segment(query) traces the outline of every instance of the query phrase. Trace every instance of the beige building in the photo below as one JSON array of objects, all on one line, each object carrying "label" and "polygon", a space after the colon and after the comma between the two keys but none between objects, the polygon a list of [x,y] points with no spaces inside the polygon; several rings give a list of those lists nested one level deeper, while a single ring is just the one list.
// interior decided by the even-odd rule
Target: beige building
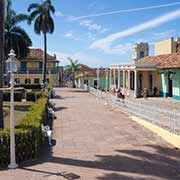
[{"label": "beige building", "polygon": [[[30,49],[28,54],[26,58],[20,60],[20,67],[18,71],[15,75],[15,80],[17,84],[38,84],[42,83],[43,71],[43,50],[41,49]],[[47,54],[47,77],[46,75],[47,81],[48,83],[55,86],[58,86],[59,82],[59,73],[58,62],[55,54],[54,56]]]},{"label": "beige building", "polygon": [[155,43],[155,50],[154,54],[155,56],[169,54],[176,53],[180,52],[180,38],[175,39],[173,38],[167,38],[169,39],[165,39],[161,41]]}]

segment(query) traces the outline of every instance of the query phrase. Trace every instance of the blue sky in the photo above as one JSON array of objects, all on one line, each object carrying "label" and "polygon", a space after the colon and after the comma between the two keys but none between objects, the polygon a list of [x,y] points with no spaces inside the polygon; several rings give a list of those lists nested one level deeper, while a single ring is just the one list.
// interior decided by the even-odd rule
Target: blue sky
[{"label": "blue sky", "polygon": [[[132,55],[131,48],[134,43],[144,41],[150,43],[150,54],[153,55],[153,46],[154,42],[170,37],[176,37],[180,36],[180,1],[170,0],[128,0],[124,1],[118,0],[52,0],[56,10],[56,14],[54,16],[55,26],[55,30],[54,34],[48,36],[48,52],[56,54],[62,65],[68,64],[67,57],[71,57],[77,59],[82,63],[94,67],[107,67],[112,64],[117,64],[130,62],[132,61],[131,56]],[[38,47],[43,48],[43,37],[35,34],[33,29],[33,25],[29,26],[22,22],[22,27],[28,32],[32,39],[33,43],[33,47]],[[25,13],[29,4],[33,2],[41,2],[41,0],[25,0],[21,1],[17,0],[13,0],[13,7],[17,13]]]}]

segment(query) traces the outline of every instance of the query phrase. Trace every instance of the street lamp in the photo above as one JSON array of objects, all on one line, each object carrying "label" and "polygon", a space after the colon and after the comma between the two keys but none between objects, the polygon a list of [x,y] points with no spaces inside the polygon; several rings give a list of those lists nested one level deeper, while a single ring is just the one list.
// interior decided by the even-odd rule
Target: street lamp
[{"label": "street lamp", "polygon": [[97,98],[98,100],[99,92],[99,77],[100,71],[98,67],[96,71],[97,79]]},{"label": "street lamp", "polygon": [[107,103],[108,99],[108,76],[109,70],[107,69],[109,68],[105,69],[105,73],[106,83],[106,89],[105,90],[106,94],[105,101],[105,105],[107,105],[108,101]]},{"label": "street lamp", "polygon": [[51,69],[48,70],[49,80],[49,85],[51,81]]},{"label": "street lamp", "polygon": [[10,165],[9,163],[8,168],[13,169],[18,167],[17,163],[16,165],[15,148],[15,140],[14,123],[14,73],[17,72],[18,68],[18,62],[15,56],[17,56],[16,55],[14,51],[15,50],[11,50],[9,56],[8,54],[9,58],[6,61],[6,65],[7,73],[10,74],[10,90],[11,94],[10,109]]}]

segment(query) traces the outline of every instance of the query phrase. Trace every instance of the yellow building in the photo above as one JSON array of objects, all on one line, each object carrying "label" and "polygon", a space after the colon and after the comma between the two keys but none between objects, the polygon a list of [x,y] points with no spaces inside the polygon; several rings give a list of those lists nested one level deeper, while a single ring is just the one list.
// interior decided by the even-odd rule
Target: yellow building
[{"label": "yellow building", "polygon": [[169,39],[165,39],[161,41],[155,43],[155,50],[154,54],[155,56],[169,54],[175,53],[179,53],[180,51],[180,38],[175,39],[173,38],[167,38]]},{"label": "yellow building", "polygon": [[[28,54],[26,58],[20,60],[20,67],[18,71],[15,75],[15,80],[17,84],[38,84],[42,83],[43,71],[43,50],[41,49],[30,49]],[[47,54],[47,74],[46,79],[47,77],[47,82],[51,85],[57,86],[59,83],[59,73],[58,62],[55,54],[54,56]]]},{"label": "yellow building", "polygon": [[123,93],[128,96],[141,97],[147,92],[148,96],[155,96],[172,97],[177,100],[180,100],[180,37],[175,40],[173,38],[169,38],[155,43],[155,56],[149,56],[149,45],[146,43],[138,43],[134,45],[133,50],[133,55],[132,57],[133,61],[131,64],[111,65],[110,68],[110,87],[114,89],[115,88],[120,88]]},{"label": "yellow building", "polygon": [[133,47],[133,54],[132,56],[133,62],[130,64],[110,65],[110,87],[115,88],[121,88],[122,93],[128,96],[131,96],[138,97],[142,96],[145,87],[147,91],[149,96],[152,96],[159,95],[159,75],[156,67],[157,63],[152,62],[147,62],[143,63],[139,62],[139,59],[150,56],[149,55],[149,47],[148,43],[138,43],[140,44],[135,44]]}]

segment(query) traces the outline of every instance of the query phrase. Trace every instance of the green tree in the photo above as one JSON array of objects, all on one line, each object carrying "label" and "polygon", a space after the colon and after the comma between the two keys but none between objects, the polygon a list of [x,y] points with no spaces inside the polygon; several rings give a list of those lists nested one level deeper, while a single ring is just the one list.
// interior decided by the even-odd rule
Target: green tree
[{"label": "green tree", "polygon": [[[0,0],[0,88],[2,88],[3,84],[3,66],[4,50],[4,0]],[[3,95],[1,90],[0,92],[0,129],[2,128],[3,130],[4,126],[3,113]]]},{"label": "green tree", "polygon": [[6,9],[7,15],[5,21],[5,56],[7,57],[10,50],[10,49],[14,49],[18,58],[21,58],[26,57],[30,46],[32,46],[32,42],[29,36],[24,29],[17,25],[23,21],[27,21],[29,20],[28,15],[22,14],[16,14],[16,12],[12,9],[12,5],[11,0],[7,0],[7,4]]},{"label": "green tree", "polygon": [[70,63],[70,64],[65,67],[65,73],[72,76],[73,86],[75,89],[75,74],[76,72],[80,72],[81,70],[81,65],[77,59],[75,60],[74,60],[70,58],[68,58],[68,59]]},{"label": "green tree", "polygon": [[37,3],[33,3],[29,5],[28,12],[32,12],[30,14],[30,19],[31,23],[34,19],[34,29],[35,33],[40,34],[42,33],[44,37],[44,48],[43,65],[43,82],[45,85],[46,81],[46,74],[47,54],[47,33],[48,33],[52,34],[54,31],[54,22],[52,16],[50,15],[55,13],[55,9],[53,5],[52,4],[51,0],[44,0],[43,2],[39,4]]}]

